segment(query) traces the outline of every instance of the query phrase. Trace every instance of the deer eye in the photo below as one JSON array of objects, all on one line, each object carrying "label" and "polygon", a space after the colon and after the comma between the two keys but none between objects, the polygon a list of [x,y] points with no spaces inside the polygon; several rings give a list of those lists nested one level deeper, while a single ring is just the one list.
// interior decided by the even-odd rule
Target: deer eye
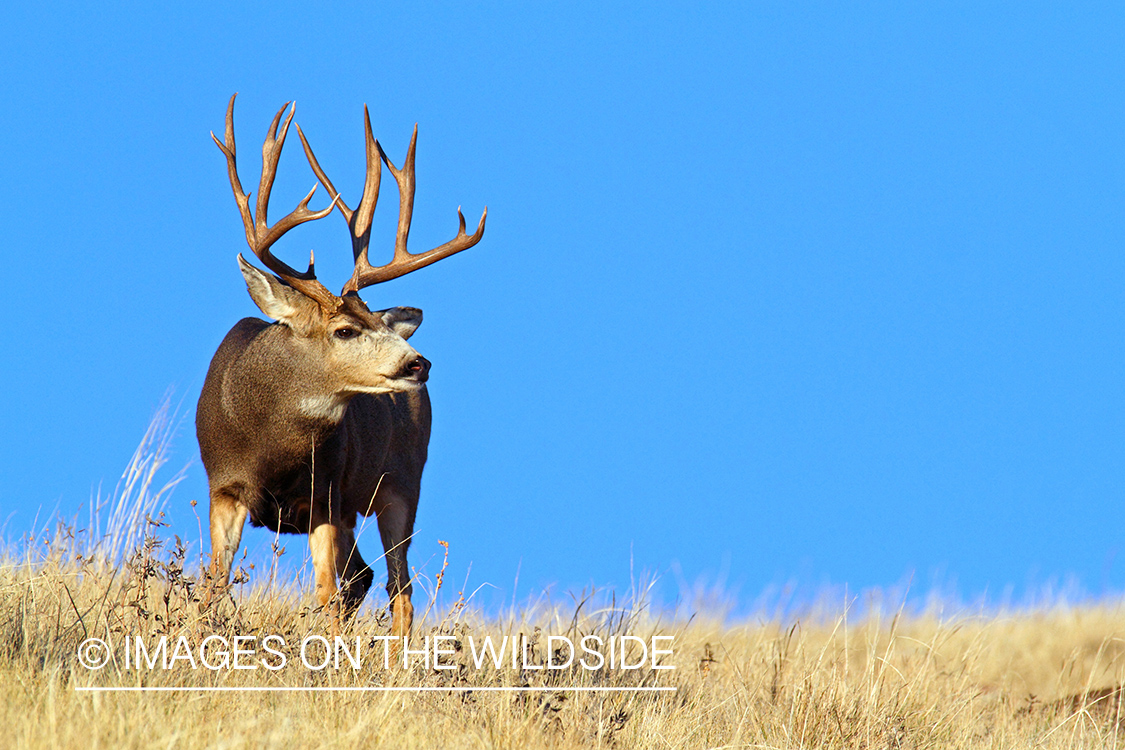
[{"label": "deer eye", "polygon": [[342,340],[350,339],[358,335],[358,331],[354,328],[348,327],[343,327],[335,330],[333,333],[334,336]]}]

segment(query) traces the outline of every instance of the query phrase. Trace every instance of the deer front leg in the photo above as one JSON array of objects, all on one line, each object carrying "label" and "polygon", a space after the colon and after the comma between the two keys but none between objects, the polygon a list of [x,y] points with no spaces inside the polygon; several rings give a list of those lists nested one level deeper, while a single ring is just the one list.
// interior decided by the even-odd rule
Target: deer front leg
[{"label": "deer front leg", "polygon": [[205,609],[210,607],[216,594],[223,596],[229,584],[230,569],[239,545],[248,509],[239,502],[237,494],[224,490],[212,491],[210,503],[209,520],[212,552],[209,579],[202,605]]},{"label": "deer front leg", "polygon": [[414,511],[418,501],[411,503],[399,493],[385,489],[380,491],[385,503],[378,515],[379,528],[384,548],[388,572],[387,592],[389,597],[392,616],[391,635],[397,638],[409,636],[412,627],[413,611],[411,600],[412,587],[407,562],[407,551],[413,531]]},{"label": "deer front leg", "polygon": [[392,622],[391,632],[394,637],[399,638],[408,637],[411,631],[413,618],[413,607],[411,601],[411,588],[409,584],[391,598]]},{"label": "deer front leg", "polygon": [[326,513],[322,518],[314,510],[309,537],[310,550],[314,569],[315,595],[328,620],[332,635],[339,634],[341,614],[337,583],[337,564],[340,529],[328,520]]}]

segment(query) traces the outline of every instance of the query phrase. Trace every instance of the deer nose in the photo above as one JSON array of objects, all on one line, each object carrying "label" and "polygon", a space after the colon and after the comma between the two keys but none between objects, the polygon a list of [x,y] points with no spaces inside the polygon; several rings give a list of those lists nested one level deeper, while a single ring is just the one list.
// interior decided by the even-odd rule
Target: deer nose
[{"label": "deer nose", "polygon": [[426,382],[431,365],[428,360],[421,356],[418,356],[407,363],[404,374],[408,377],[412,377],[420,382]]}]

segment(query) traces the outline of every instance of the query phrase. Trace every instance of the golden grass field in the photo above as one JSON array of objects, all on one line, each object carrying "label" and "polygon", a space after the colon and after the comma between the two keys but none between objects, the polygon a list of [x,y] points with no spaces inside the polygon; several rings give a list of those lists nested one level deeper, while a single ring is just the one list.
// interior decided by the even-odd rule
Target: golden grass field
[{"label": "golden grass field", "polygon": [[[539,603],[488,619],[442,582],[444,568],[416,590],[415,640],[444,634],[452,650],[441,671],[422,663],[387,669],[375,655],[388,626],[380,591],[342,635],[366,651],[358,670],[344,659],[339,668],[309,669],[292,652],[283,668],[234,669],[221,664],[221,648],[207,653],[216,669],[195,665],[181,653],[169,667],[126,664],[126,636],[153,645],[161,634],[194,650],[211,634],[225,638],[279,636],[291,645],[327,631],[322,615],[312,608],[309,588],[259,565],[218,607],[200,612],[199,562],[160,522],[152,477],[160,461],[144,443],[118,491],[106,533],[70,523],[27,537],[0,559],[0,745],[25,748],[439,747],[444,748],[1084,748],[1125,746],[1118,687],[1125,679],[1125,611],[1118,602],[983,614],[907,614],[870,607],[861,618],[844,610],[793,620],[726,623],[703,612],[685,620],[653,610],[640,593],[617,603],[611,596],[585,596],[563,607]],[[563,652],[547,653],[546,637],[672,636],[669,654],[634,669],[533,669]],[[521,634],[530,639],[527,665],[475,666],[468,646],[473,638]],[[112,662],[96,671],[79,662],[79,644],[93,636],[112,644]],[[94,686],[193,689],[184,691],[102,692],[82,690]],[[635,688],[672,687],[663,693]],[[271,692],[243,688],[296,688]]]},{"label": "golden grass field", "polygon": [[[438,671],[423,664],[385,669],[376,639],[388,629],[385,613],[368,607],[344,634],[346,644],[359,640],[365,651],[359,670],[343,659],[340,668],[308,669],[292,653],[282,670],[221,668],[222,642],[208,654],[213,670],[180,657],[169,669],[126,667],[122,636],[140,636],[152,645],[162,633],[194,650],[206,635],[281,636],[288,645],[327,631],[321,615],[310,607],[311,594],[292,581],[241,585],[214,612],[199,612],[196,579],[175,540],[161,540],[154,525],[119,568],[82,555],[69,528],[31,545],[21,558],[9,556],[0,567],[0,709],[4,728],[0,742],[15,747],[104,748],[275,747],[607,747],[932,748],[1115,747],[1122,743],[1120,704],[1113,689],[1122,682],[1125,611],[1110,604],[941,620],[925,615],[872,614],[853,622],[843,614],[834,620],[724,624],[699,616],[688,622],[659,618],[641,603],[596,607],[592,598],[565,609],[540,606],[489,621],[457,602],[431,608],[416,626],[415,639],[444,632],[453,651]],[[555,671],[473,665],[467,638],[522,633],[531,639],[528,665],[543,665],[545,634],[570,636],[632,634],[647,640],[654,634],[674,636],[659,664],[676,669],[587,670],[576,665]],[[197,687],[427,687],[429,692],[83,692],[81,686]],[[89,636],[115,644],[114,662],[95,672],[78,663],[78,645]],[[557,688],[673,686],[674,692],[571,692]],[[486,687],[533,688],[519,693],[480,690]],[[420,615],[427,609],[424,591],[417,591]]]}]

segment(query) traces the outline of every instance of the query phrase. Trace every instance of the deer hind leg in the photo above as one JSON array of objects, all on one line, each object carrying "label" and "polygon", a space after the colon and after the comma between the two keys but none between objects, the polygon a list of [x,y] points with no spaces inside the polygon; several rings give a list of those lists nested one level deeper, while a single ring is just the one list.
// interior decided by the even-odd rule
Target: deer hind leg
[{"label": "deer hind leg", "polygon": [[340,594],[343,618],[350,618],[360,606],[374,580],[374,573],[363,559],[356,543],[354,533],[355,517],[353,513],[337,532],[336,570],[339,577]]},{"label": "deer hind leg", "polygon": [[387,589],[392,615],[391,635],[397,638],[409,636],[412,625],[413,609],[411,601],[412,586],[407,563],[407,551],[413,531],[414,518],[417,501],[411,503],[401,494],[384,489],[381,494],[385,504],[378,514],[378,520],[388,571]]},{"label": "deer hind leg", "polygon": [[212,552],[208,583],[203,603],[203,608],[209,608],[216,594],[221,597],[225,592],[229,584],[231,566],[239,545],[247,514],[247,507],[240,502],[237,494],[229,490],[216,490],[211,493],[209,520]]}]

